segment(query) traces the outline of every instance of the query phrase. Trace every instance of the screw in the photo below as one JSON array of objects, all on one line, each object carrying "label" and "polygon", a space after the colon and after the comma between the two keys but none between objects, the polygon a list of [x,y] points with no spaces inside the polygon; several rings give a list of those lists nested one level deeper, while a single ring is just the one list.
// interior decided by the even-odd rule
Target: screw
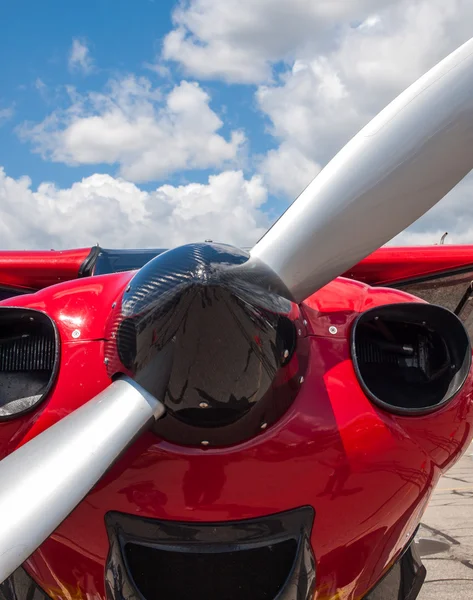
[{"label": "screw", "polygon": [[330,326],[329,329],[329,333],[333,335],[337,334],[338,332],[338,331],[337,327],[333,326]]},{"label": "screw", "polygon": [[77,329],[72,332],[72,338],[76,339],[80,337],[80,330]]},{"label": "screw", "polygon": [[201,402],[199,405],[199,407],[204,409],[209,407],[209,404],[206,402]]},{"label": "screw", "polygon": [[299,379],[299,383],[302,384],[304,382],[304,378],[302,375]]},{"label": "screw", "polygon": [[260,427],[262,431],[263,430],[266,429],[268,425],[266,422],[263,422]]},{"label": "screw", "polygon": [[201,441],[201,445],[206,446],[208,446],[210,442],[206,440],[202,440],[204,441]]},{"label": "screw", "polygon": [[131,286],[128,286],[126,289],[127,294],[131,289]]},{"label": "screw", "polygon": [[112,308],[113,310],[116,306],[116,302],[113,302],[112,304]]}]

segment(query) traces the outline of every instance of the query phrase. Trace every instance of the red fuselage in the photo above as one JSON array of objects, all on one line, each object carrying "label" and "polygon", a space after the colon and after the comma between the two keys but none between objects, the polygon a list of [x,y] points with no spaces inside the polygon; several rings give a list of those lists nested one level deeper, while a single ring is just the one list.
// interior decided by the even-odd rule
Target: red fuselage
[{"label": "red fuselage", "polygon": [[[309,365],[296,400],[281,419],[252,440],[231,447],[216,449],[188,447],[167,442],[150,432],[141,437],[25,565],[28,571],[51,598],[104,598],[104,569],[110,545],[104,522],[106,512],[113,511],[162,520],[184,522],[220,522],[254,518],[311,505],[315,511],[311,543],[317,563],[317,598],[362,598],[395,561],[413,535],[440,474],[454,462],[473,437],[473,382],[470,374],[462,390],[448,405],[433,414],[412,418],[390,414],[373,405],[360,388],[351,358],[349,336],[352,323],[359,314],[378,305],[420,300],[399,291],[371,287],[348,279],[338,279],[307,300],[300,308],[306,324],[300,335],[309,353]],[[0,305],[27,307],[44,311],[57,323],[61,344],[61,370],[49,398],[34,412],[0,425],[0,452],[3,457],[93,397],[110,383],[104,360],[108,318],[112,306],[132,276],[132,272],[94,277],[63,283],[37,293],[5,300]],[[297,352],[291,361],[299,361]]]}]

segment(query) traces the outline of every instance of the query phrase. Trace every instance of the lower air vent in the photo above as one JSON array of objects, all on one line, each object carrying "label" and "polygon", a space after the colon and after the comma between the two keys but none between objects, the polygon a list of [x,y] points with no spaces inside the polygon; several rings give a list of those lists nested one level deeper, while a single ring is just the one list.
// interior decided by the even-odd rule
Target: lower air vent
[{"label": "lower air vent", "polygon": [[7,419],[18,416],[32,409],[46,396],[54,381],[58,359],[58,344],[55,326],[48,316],[37,311],[20,308],[0,308],[0,420]]},{"label": "lower air vent", "polygon": [[176,600],[311,600],[315,591],[315,559],[309,542],[315,513],[310,506],[290,511],[247,520],[212,523],[161,521],[113,512],[107,514],[105,519],[110,545],[105,576],[107,599]]},{"label": "lower air vent", "polygon": [[376,403],[390,411],[405,414],[423,414],[441,407],[454,397],[463,385],[468,374],[471,362],[471,348],[468,335],[459,319],[451,312],[441,307],[419,303],[411,303],[384,306],[373,309],[361,315],[355,323],[352,332],[352,353],[354,365],[360,382],[366,394]]},{"label": "lower air vent", "polygon": [[144,599],[163,598],[167,600],[180,600],[187,597],[196,600],[224,599],[229,600],[248,600],[275,599],[284,586],[291,572],[297,552],[297,540],[287,540],[282,542],[253,549],[230,552],[171,552],[135,544],[128,544],[125,549],[127,562],[137,587]]}]

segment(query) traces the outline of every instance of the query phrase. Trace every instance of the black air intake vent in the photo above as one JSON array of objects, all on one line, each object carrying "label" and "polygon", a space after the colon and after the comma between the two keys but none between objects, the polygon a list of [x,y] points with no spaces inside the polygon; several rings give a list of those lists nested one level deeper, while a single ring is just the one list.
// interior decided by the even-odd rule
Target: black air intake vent
[{"label": "black air intake vent", "polygon": [[35,371],[53,370],[56,357],[56,343],[53,337],[45,335],[31,335],[25,334],[17,339],[9,340],[2,340],[0,343],[0,372]]},{"label": "black air intake vent", "polygon": [[362,314],[355,323],[352,332],[352,358],[359,381],[368,397],[387,411],[408,415],[419,415],[436,410],[452,399],[462,387],[469,372],[471,361],[471,347],[467,333],[459,319],[452,313],[444,308],[422,303],[403,303],[374,308]]},{"label": "black air intake vent", "polygon": [[57,335],[54,324],[48,316],[37,311],[20,308],[0,308],[0,420],[14,418],[36,407],[46,396],[54,382],[57,370],[59,350]]},{"label": "black air intake vent", "polygon": [[253,519],[212,523],[160,521],[114,512],[107,513],[105,520],[110,543],[105,575],[107,600],[117,600],[122,598],[148,600],[311,600],[315,594],[316,564],[310,542],[314,513],[312,507],[303,507],[294,510]]}]

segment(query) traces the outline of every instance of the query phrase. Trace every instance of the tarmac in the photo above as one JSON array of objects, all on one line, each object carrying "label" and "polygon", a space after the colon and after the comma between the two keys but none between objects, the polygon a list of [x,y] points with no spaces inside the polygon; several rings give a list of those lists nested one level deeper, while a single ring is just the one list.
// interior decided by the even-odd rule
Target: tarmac
[{"label": "tarmac", "polygon": [[417,600],[473,600],[473,443],[457,464],[440,480],[424,515],[418,536],[436,542],[438,546],[443,542],[445,548],[443,552],[421,556],[427,571],[426,580]]}]

